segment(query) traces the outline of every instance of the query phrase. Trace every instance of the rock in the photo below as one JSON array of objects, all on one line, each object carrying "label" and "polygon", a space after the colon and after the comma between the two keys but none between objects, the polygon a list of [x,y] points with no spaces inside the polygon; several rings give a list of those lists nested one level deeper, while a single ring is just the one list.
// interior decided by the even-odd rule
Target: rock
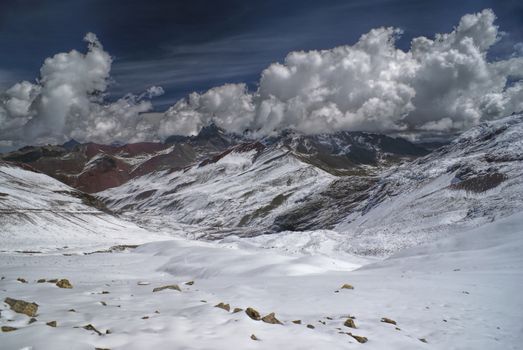
[{"label": "rock", "polygon": [[349,284],[343,284],[340,289],[349,289],[351,290],[355,288],[351,285]]},{"label": "rock", "polygon": [[31,324],[37,322],[37,319],[33,317],[28,321],[28,324]]},{"label": "rock", "polygon": [[19,328],[7,326],[2,326],[1,328],[2,332],[9,332],[17,330]]},{"label": "rock", "polygon": [[234,307],[233,313],[237,313],[243,311],[243,309],[241,308],[236,307],[235,309]]},{"label": "rock", "polygon": [[110,292],[108,291],[102,291],[101,294],[110,294]]},{"label": "rock", "polygon": [[386,323],[392,324],[394,325],[398,324],[394,320],[384,317],[382,319],[381,317],[381,322]]},{"label": "rock", "polygon": [[352,318],[348,318],[344,323],[344,326],[351,328],[357,328],[353,319]]},{"label": "rock", "polygon": [[273,324],[283,324],[275,317],[275,313],[273,312],[261,318],[262,321],[266,323]]},{"label": "rock", "polygon": [[18,281],[22,283],[28,283],[27,280],[26,280],[23,278],[17,278],[17,282]]},{"label": "rock", "polygon": [[68,312],[76,312],[76,310],[74,309],[69,309]]},{"label": "rock", "polygon": [[58,282],[58,279],[51,279],[46,281],[49,283],[53,283],[54,284]]},{"label": "rock", "polygon": [[321,320],[318,320],[318,322],[324,325],[326,325],[326,322]]},{"label": "rock", "polygon": [[44,279],[39,279],[38,278],[37,283],[44,283],[47,281]]},{"label": "rock", "polygon": [[253,333],[250,337],[251,339],[255,341],[259,341],[259,337],[258,339]]},{"label": "rock", "polygon": [[3,301],[7,304],[8,304],[13,311],[24,314],[30,317],[36,316],[38,309],[38,304],[34,303],[26,302],[27,301],[13,299],[8,297]]},{"label": "rock", "polygon": [[107,306],[107,303],[104,301],[100,301],[100,302],[103,306]]},{"label": "rock", "polygon": [[297,324],[301,324],[301,320],[293,320],[292,323]]},{"label": "rock", "polygon": [[103,348],[95,347],[95,350],[112,350],[109,348]]},{"label": "rock", "polygon": [[193,281],[189,281],[184,284],[186,285],[190,285],[190,286],[194,285],[195,282]]},{"label": "rock", "polygon": [[310,324],[309,324],[308,323],[306,327],[312,329],[316,328],[312,325]]},{"label": "rock", "polygon": [[60,288],[68,289],[72,289],[73,287],[71,283],[70,283],[68,279],[60,279],[60,280],[56,282],[56,286]]},{"label": "rock", "polygon": [[220,302],[220,303],[214,306],[215,307],[223,309],[227,311],[230,311],[230,306],[229,304],[225,304],[222,302]]},{"label": "rock", "polygon": [[82,328],[86,330],[94,331],[95,332],[100,336],[103,334],[95,328],[92,324],[88,324],[82,327]]},{"label": "rock", "polygon": [[348,333],[348,335],[349,335],[354,338],[354,339],[360,343],[365,343],[369,340],[366,337],[362,336],[355,335],[351,333]]},{"label": "rock", "polygon": [[256,320],[260,320],[261,318],[259,312],[254,309],[250,307],[248,307],[245,311],[245,312],[251,319]]},{"label": "rock", "polygon": [[181,291],[180,287],[176,284],[172,284],[174,285],[168,285],[160,287],[157,287],[153,289],[153,292],[157,292],[168,289],[180,291],[181,293]]},{"label": "rock", "polygon": [[106,334],[112,334],[112,331],[110,329],[106,329],[105,335]]},{"label": "rock", "polygon": [[428,343],[426,339],[424,338],[419,338],[420,341],[424,343]]},{"label": "rock", "polygon": [[150,285],[150,282],[143,281],[139,281],[138,283],[137,281],[137,285],[141,285],[142,286],[146,285]]},{"label": "rock", "polygon": [[45,324],[51,327],[57,327],[57,322],[55,321],[51,321],[49,322],[48,322]]},{"label": "rock", "polygon": [[149,316],[143,316],[142,319],[147,320],[145,319],[149,319]]}]

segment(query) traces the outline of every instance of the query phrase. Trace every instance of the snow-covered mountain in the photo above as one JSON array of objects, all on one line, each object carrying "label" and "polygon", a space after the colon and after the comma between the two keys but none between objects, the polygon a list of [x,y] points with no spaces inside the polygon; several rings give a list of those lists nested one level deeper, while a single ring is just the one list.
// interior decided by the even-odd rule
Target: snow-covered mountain
[{"label": "snow-covered mountain", "polygon": [[97,247],[120,244],[136,244],[163,238],[155,234],[151,234],[132,223],[121,219],[110,213],[104,204],[94,197],[70,187],[54,179],[27,166],[22,166],[5,162],[0,162],[0,238],[2,251],[40,251],[53,250],[68,245],[69,249],[93,250]]},{"label": "snow-covered mountain", "polygon": [[367,196],[334,230],[347,234],[346,249],[359,254],[389,254],[400,249],[441,238],[443,233],[482,225],[523,210],[523,115],[515,115],[501,120],[484,123],[466,132],[447,145],[424,157],[388,170],[381,174],[376,185],[372,187]]}]

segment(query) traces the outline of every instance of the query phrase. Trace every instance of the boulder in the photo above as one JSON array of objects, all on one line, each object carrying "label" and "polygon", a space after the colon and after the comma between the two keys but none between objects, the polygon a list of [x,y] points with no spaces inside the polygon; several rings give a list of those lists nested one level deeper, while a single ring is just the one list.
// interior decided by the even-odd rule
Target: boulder
[{"label": "boulder", "polygon": [[56,282],[56,286],[60,288],[68,289],[72,289],[73,287],[71,283],[70,283],[68,279],[60,279],[60,280]]},{"label": "boulder", "polygon": [[55,321],[51,321],[49,322],[48,322],[45,324],[51,327],[57,327],[57,322]]},{"label": "boulder", "polygon": [[341,287],[341,289],[349,289],[351,290],[355,288],[351,285],[349,284],[348,284],[343,284]]},{"label": "boulder", "polygon": [[251,319],[256,320],[260,320],[261,318],[261,317],[260,313],[256,310],[250,307],[248,307],[245,311],[245,312]]},{"label": "boulder", "polygon": [[381,322],[386,323],[387,323],[395,325],[397,324],[396,321],[393,320],[389,318],[383,317],[382,319],[381,317]]},{"label": "boulder", "polygon": [[38,309],[38,304],[34,303],[28,302],[21,300],[13,299],[8,297],[3,301],[7,304],[8,304],[13,311],[24,314],[30,317],[36,316]]},{"label": "boulder", "polygon": [[218,303],[220,304],[215,305],[215,307],[223,309],[229,312],[230,310],[230,305],[228,304],[226,304],[222,302]]},{"label": "boulder", "polygon": [[354,339],[360,343],[365,343],[369,340],[366,337],[362,336],[355,335],[351,333],[348,333],[348,335],[349,335],[354,338]]},{"label": "boulder", "polygon": [[344,323],[344,326],[351,328],[357,328],[353,319],[352,318],[348,318]]},{"label": "boulder", "polygon": [[17,330],[19,328],[7,326],[2,326],[1,328],[2,332],[9,332]]},{"label": "boulder", "polygon": [[275,313],[273,312],[261,318],[262,321],[266,323],[273,324],[282,324],[282,322],[281,322],[275,317]]},{"label": "boulder", "polygon": [[181,291],[180,287],[176,284],[172,284],[174,285],[168,285],[160,287],[157,287],[153,289],[153,292],[157,292],[168,289],[180,291],[181,293]]}]

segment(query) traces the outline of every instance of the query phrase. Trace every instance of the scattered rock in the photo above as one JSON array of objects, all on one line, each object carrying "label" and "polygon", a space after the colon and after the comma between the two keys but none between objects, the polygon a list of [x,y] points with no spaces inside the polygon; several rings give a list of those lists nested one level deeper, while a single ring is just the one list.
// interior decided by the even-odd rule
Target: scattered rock
[{"label": "scattered rock", "polygon": [[17,282],[18,281],[22,283],[28,283],[27,280],[26,280],[23,278],[17,278]]},{"label": "scattered rock", "polygon": [[283,324],[275,317],[275,313],[273,312],[261,318],[262,321],[266,323],[273,324]]},{"label": "scattered rock", "polygon": [[174,285],[168,285],[160,287],[157,287],[153,289],[153,292],[157,292],[168,289],[180,291],[181,293],[181,291],[180,287],[176,284],[172,284]]},{"label": "scattered rock", "polygon": [[76,310],[74,309],[69,309],[68,312],[76,312]]},{"label": "scattered rock", "polygon": [[204,303],[208,303],[207,302],[206,300],[200,300],[200,302]]},{"label": "scattered rock", "polygon": [[82,328],[86,330],[93,331],[95,332],[100,336],[103,334],[95,328],[92,324],[88,324],[82,327]]},{"label": "scattered rock", "polygon": [[39,279],[38,278],[37,283],[44,283],[47,281],[44,279]]},{"label": "scattered rock", "polygon": [[30,317],[36,316],[38,309],[38,304],[34,303],[26,302],[27,301],[13,299],[8,297],[3,301],[10,306],[13,311],[24,314]]},{"label": "scattered rock", "polygon": [[419,338],[420,341],[424,343],[428,343],[428,341],[424,338]]},{"label": "scattered rock", "polygon": [[19,328],[7,326],[2,326],[1,328],[2,332],[9,332],[17,330]]},{"label": "scattered rock", "polygon": [[384,317],[382,319],[381,317],[381,322],[386,323],[392,324],[394,325],[398,324],[394,320]]},{"label": "scattered rock", "polygon": [[223,309],[229,312],[230,310],[230,305],[228,304],[226,304],[222,302],[220,302],[220,303],[214,306],[215,307]]},{"label": "scattered rock", "polygon": [[186,285],[190,285],[190,286],[194,285],[195,282],[193,281],[189,281],[184,284]]},{"label": "scattered rock", "polygon": [[257,338],[253,333],[250,337],[251,339],[255,341],[259,341],[261,339]]},{"label": "scattered rock", "polygon": [[324,317],[329,320],[333,320],[333,318],[329,317]]},{"label": "scattered rock", "polygon": [[396,330],[400,331],[402,330],[398,327],[395,327]]},{"label": "scattered rock", "polygon": [[297,324],[301,324],[301,320],[293,320],[292,323]]},{"label": "scattered rock", "polygon": [[95,347],[95,350],[112,350],[109,348],[103,348]]},{"label": "scattered rock", "polygon": [[153,313],[157,314],[160,314],[160,311],[157,310]]},{"label": "scattered rock", "polygon": [[101,294],[110,294],[110,292],[108,291],[102,291]]},{"label": "scattered rock", "polygon": [[150,318],[148,317],[150,316],[145,316],[141,318],[145,320]]},{"label": "scattered rock", "polygon": [[112,334],[112,331],[109,329],[107,329],[105,333],[106,334]]},{"label": "scattered rock", "polygon": [[349,289],[351,290],[355,288],[351,285],[349,284],[343,284],[340,289]]},{"label": "scattered rock", "polygon": [[306,327],[312,329],[316,328],[312,325],[310,324],[309,324],[308,323]]},{"label": "scattered rock", "polygon": [[49,283],[53,283],[54,284],[58,282],[58,279],[51,279],[46,281]]},{"label": "scattered rock", "polygon": [[352,318],[348,318],[344,323],[344,326],[351,328],[357,328],[353,319]]},{"label": "scattered rock", "polygon": [[324,325],[326,325],[326,322],[321,320],[318,320],[318,322]]},{"label": "scattered rock", "polygon": [[351,333],[348,333],[348,335],[349,335],[354,338],[354,339],[360,343],[365,343],[369,340],[366,337],[362,336],[355,335]]},{"label": "scattered rock", "polygon": [[243,309],[241,308],[236,307],[235,309],[234,307],[233,313],[237,313],[243,311]]},{"label": "scattered rock", "polygon": [[56,282],[56,286],[60,288],[68,289],[72,289],[73,287],[71,283],[70,283],[68,279],[60,279],[60,280]]},{"label": "scattered rock", "polygon": [[55,321],[51,321],[49,322],[48,322],[45,324],[51,327],[57,327],[57,322]]},{"label": "scattered rock", "polygon": [[251,319],[256,320],[260,320],[261,318],[261,316],[258,311],[250,307],[248,307],[245,311],[245,312]]},{"label": "scattered rock", "polygon": [[33,317],[28,321],[28,324],[31,324],[37,322],[37,319]]},{"label": "scattered rock", "polygon": [[100,302],[103,306],[107,306],[107,303],[104,301],[100,301]]}]

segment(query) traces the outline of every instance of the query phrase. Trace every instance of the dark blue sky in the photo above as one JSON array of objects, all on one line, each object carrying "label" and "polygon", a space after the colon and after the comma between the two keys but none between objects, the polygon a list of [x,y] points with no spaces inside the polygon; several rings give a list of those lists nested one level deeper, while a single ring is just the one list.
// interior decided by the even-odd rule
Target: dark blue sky
[{"label": "dark blue sky", "polygon": [[352,44],[365,32],[378,26],[396,26],[406,31],[399,43],[400,48],[408,49],[410,38],[421,35],[432,36],[437,32],[450,32],[463,14],[493,8],[498,18],[498,25],[507,33],[492,54],[503,58],[513,50],[514,43],[523,42],[523,1],[495,1],[477,0],[473,1],[365,0],[348,1],[272,0],[257,1],[239,0],[140,1],[132,0],[0,0],[0,87],[5,87],[19,80],[34,80],[44,59],[54,54],[75,48],[84,51],[83,35],[89,31],[96,33],[106,49],[114,58],[112,73],[114,81],[110,89],[111,97],[118,97],[127,92],[139,92],[152,85],[161,85],[167,93],[156,100],[156,109],[163,109],[191,91],[202,91],[225,82],[247,82],[253,89],[263,68],[276,61],[281,61],[290,50],[323,49],[345,44]]}]

